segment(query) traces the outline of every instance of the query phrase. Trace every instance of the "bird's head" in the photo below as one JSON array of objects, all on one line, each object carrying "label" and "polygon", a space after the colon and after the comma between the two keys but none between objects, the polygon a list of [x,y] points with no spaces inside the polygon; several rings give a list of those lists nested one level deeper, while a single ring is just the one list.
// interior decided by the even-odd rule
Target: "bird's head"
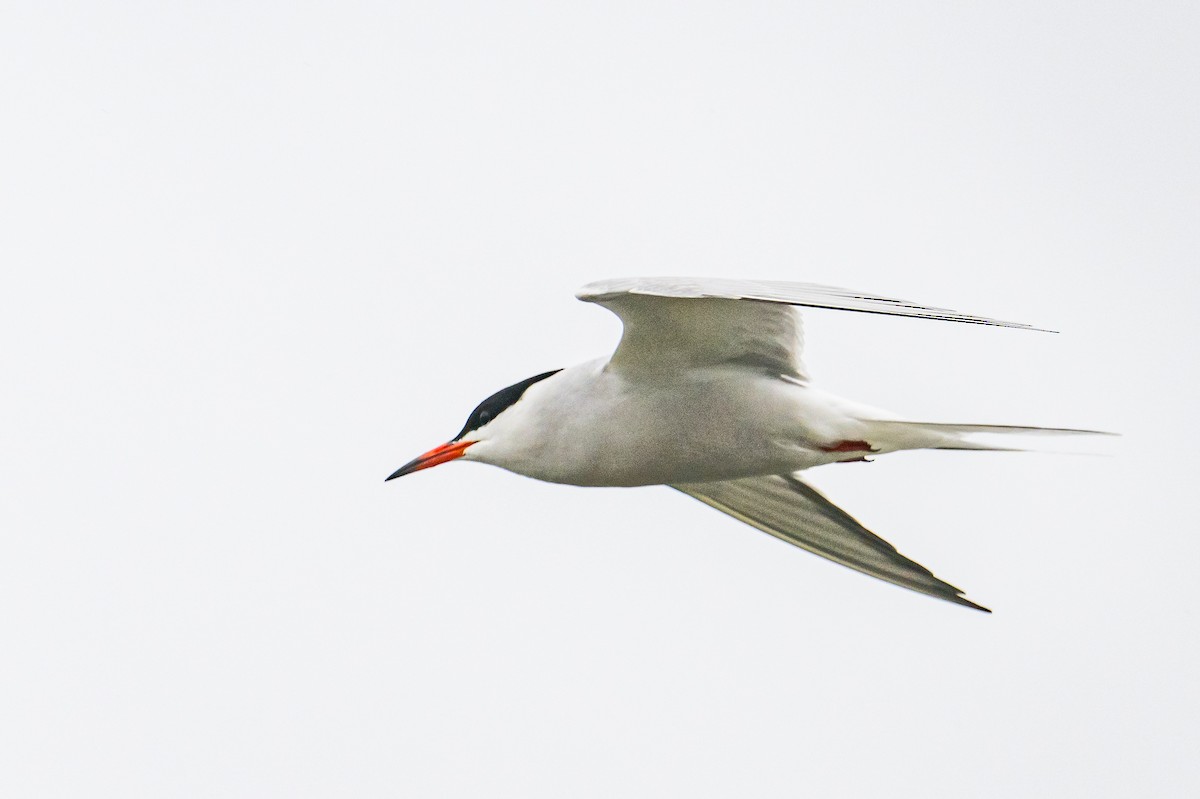
[{"label": "bird's head", "polygon": [[462,430],[450,441],[431,450],[407,463],[389,476],[386,481],[460,458],[473,459],[468,449],[503,434],[504,420],[503,413],[517,403],[530,386],[555,374],[562,370],[554,370],[531,377],[498,391],[481,402],[470,414]]}]

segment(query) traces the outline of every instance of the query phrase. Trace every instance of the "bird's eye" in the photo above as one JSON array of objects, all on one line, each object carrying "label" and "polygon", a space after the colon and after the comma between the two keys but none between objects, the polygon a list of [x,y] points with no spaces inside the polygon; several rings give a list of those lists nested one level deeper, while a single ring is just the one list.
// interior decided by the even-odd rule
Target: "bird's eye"
[{"label": "bird's eye", "polygon": [[481,426],[487,424],[492,418],[492,412],[484,410],[480,412],[479,417],[479,423]]}]

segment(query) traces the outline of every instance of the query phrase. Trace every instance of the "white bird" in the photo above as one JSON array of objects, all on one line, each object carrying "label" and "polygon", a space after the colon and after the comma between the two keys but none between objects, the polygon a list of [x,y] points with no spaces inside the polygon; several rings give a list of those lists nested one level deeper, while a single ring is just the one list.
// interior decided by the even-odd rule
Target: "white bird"
[{"label": "white bird", "polygon": [[540,374],[498,391],[477,405],[456,437],[399,468],[388,480],[457,459],[487,463],[539,480],[583,486],[667,485],[778,538],[859,571],[918,592],[986,611],[867,529],[797,477],[797,473],[818,466],[910,449],[1001,450],[967,439],[970,434],[1094,433],[1069,429],[914,422],[813,388],[801,360],[802,329],[795,305],[1027,329],[1037,328],[862,293],[804,283],[666,277],[610,280],[585,285],[575,296],[608,308],[624,322],[623,336],[612,356]]}]

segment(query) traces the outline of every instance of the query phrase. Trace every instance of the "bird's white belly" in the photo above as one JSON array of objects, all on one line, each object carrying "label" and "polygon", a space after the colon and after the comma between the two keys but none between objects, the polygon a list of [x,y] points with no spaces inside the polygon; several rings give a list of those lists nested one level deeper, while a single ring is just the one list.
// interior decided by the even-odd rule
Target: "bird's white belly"
[{"label": "bird's white belly", "polygon": [[532,420],[528,428],[508,440],[521,440],[520,447],[481,448],[477,458],[537,479],[578,485],[625,486],[698,482],[791,472],[836,460],[819,450],[819,443],[852,435],[854,419],[837,411],[803,385],[767,375],[728,368],[689,371],[677,378],[660,374],[644,381],[603,370],[601,361],[577,366],[531,388],[523,417]]}]

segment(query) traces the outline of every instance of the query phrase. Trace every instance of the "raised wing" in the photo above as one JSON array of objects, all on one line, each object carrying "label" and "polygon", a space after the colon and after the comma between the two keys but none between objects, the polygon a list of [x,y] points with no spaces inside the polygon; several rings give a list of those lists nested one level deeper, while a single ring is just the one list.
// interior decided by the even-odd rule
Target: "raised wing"
[{"label": "raised wing", "polygon": [[803,378],[801,324],[793,305],[1037,330],[1031,326],[915,304],[896,299],[820,285],[790,282],[671,277],[615,279],[588,284],[575,294],[580,300],[601,304],[621,318],[625,331],[611,362],[619,368],[682,368],[723,363],[737,363]]},{"label": "raised wing", "polygon": [[990,611],[962,596],[962,591],[936,577],[927,569],[901,554],[889,543],[872,533],[814,489],[790,475],[776,475],[707,483],[680,484],[672,487],[748,524],[787,542],[871,576],[915,591],[986,612]]}]

